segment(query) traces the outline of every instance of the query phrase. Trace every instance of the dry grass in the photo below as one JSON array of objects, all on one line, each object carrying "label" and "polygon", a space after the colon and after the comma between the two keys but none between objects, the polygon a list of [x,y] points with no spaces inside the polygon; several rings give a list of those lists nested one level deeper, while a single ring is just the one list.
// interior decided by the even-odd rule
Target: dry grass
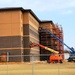
[{"label": "dry grass", "polygon": [[33,64],[29,63],[20,63],[22,64],[18,63],[20,64],[7,64],[9,65],[4,64],[0,64],[0,75],[75,75],[75,63],[67,63],[59,64],[55,64],[41,63],[37,63]]}]

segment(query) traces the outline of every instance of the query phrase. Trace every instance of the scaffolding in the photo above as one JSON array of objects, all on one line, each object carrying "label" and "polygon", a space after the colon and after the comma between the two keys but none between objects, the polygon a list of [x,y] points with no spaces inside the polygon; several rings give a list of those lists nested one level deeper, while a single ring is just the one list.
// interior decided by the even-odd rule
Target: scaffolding
[{"label": "scaffolding", "polygon": [[[40,44],[41,44],[45,46],[49,47],[57,51],[61,54],[64,54],[64,48],[63,44],[62,44],[56,39],[47,32],[43,30],[39,30]],[[47,29],[60,39],[63,41],[63,31],[62,27],[60,27],[56,24],[52,24],[54,25],[47,27],[49,26],[45,27],[47,26],[44,26],[43,27]],[[52,53],[41,48],[40,47],[41,51],[40,49],[40,54],[52,54]],[[41,60],[45,60],[49,58],[50,57],[45,56],[47,57],[42,58],[41,56]],[[64,59],[64,56],[63,57]],[[42,26],[41,26],[41,27],[42,27]]]}]

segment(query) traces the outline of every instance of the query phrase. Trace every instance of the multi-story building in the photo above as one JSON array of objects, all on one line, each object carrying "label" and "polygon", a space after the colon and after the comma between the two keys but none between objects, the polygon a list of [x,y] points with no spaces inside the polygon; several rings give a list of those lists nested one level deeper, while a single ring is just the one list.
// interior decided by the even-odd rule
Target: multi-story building
[{"label": "multi-story building", "polygon": [[[50,48],[57,51],[61,54],[65,53],[64,52],[64,48],[63,44],[60,43],[59,40],[58,40],[51,35],[47,32],[44,30],[40,30],[39,34],[40,32],[40,42],[41,44]],[[63,32],[61,28],[59,27],[57,26],[59,25],[55,25],[52,21],[43,21],[40,23],[40,27],[48,29],[49,31],[63,41]],[[40,53],[41,54],[53,54],[51,52],[47,51],[46,50],[41,48]],[[45,55],[47,56],[41,56],[41,58],[39,59],[44,60],[49,60],[50,55]],[[64,56],[63,55],[63,57],[64,57]]]},{"label": "multi-story building", "polygon": [[[39,54],[40,50],[39,52],[39,47],[34,48],[30,48],[29,45],[31,41],[36,42],[34,43],[39,43],[39,35],[38,30],[39,24],[39,20],[35,14],[34,14],[32,10],[28,9],[26,10],[22,8],[3,8],[1,9],[0,10],[0,54],[1,56],[5,55],[6,57],[7,53],[9,55],[24,55],[22,54],[26,55],[35,54]],[[30,61],[31,59],[31,57],[25,56],[26,57],[19,56],[15,56],[13,57],[9,57],[9,61]],[[1,58],[0,61],[6,61],[6,58]],[[38,58],[34,58],[37,60],[39,60],[39,57],[36,57]]]},{"label": "multi-story building", "polygon": [[[55,39],[54,41],[53,38],[45,32],[44,33],[46,34],[42,34],[41,32],[40,39],[39,38],[39,26],[46,28],[52,32],[54,33],[54,28],[55,26],[53,22],[51,21],[40,21],[38,17],[36,16],[32,10],[28,9],[24,9],[20,7],[18,8],[0,8],[0,54],[1,58],[0,56],[0,61],[7,61],[7,57],[8,57],[8,61],[11,62],[15,62],[30,61],[32,60],[32,57],[27,55],[37,55],[45,53],[42,51],[44,50],[40,51],[40,49],[41,48],[37,47],[30,48],[30,43],[33,42],[38,44],[40,43],[53,49],[57,50],[56,46],[55,45],[56,41],[55,43]],[[40,59],[39,55],[38,57],[34,57],[34,60],[40,60]],[[50,52],[49,51],[45,51],[46,55],[47,53],[49,54]],[[62,36],[61,38],[64,36],[60,35]],[[60,46],[59,44],[58,46]],[[60,51],[59,49],[58,51]],[[23,56],[24,55],[26,56]]]}]

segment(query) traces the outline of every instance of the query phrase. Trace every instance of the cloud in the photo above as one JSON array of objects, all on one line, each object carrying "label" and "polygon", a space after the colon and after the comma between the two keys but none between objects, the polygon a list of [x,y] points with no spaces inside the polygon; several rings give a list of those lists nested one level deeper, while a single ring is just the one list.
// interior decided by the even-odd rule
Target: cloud
[{"label": "cloud", "polygon": [[63,11],[62,10],[61,15],[69,15],[73,13],[73,11],[71,10],[65,10],[67,11]]},{"label": "cloud", "polygon": [[41,12],[46,11],[53,11],[65,9],[75,7],[75,0],[39,0],[41,1],[37,0],[31,0],[33,1],[29,0],[25,2],[24,0],[23,0],[25,4],[25,6],[23,3],[23,7],[27,8],[25,7],[27,7],[37,11],[43,11]]},{"label": "cloud", "polygon": [[47,11],[53,11],[65,9],[75,7],[75,0],[0,0],[0,7],[23,7],[29,9],[29,8],[35,11],[42,11],[40,12]]}]

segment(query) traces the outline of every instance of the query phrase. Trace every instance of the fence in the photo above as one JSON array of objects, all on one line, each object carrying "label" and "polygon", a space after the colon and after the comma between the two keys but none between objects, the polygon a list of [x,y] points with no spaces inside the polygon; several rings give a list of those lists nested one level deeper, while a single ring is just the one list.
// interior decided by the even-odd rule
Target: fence
[{"label": "fence", "polygon": [[10,55],[12,56],[8,55],[7,56],[5,55],[0,56],[0,75],[75,75],[75,63],[73,62],[69,62],[65,59],[64,61],[63,59],[63,63],[57,63],[56,61],[51,63],[48,61],[50,61],[49,58],[50,55],[44,54],[42,55]]}]

